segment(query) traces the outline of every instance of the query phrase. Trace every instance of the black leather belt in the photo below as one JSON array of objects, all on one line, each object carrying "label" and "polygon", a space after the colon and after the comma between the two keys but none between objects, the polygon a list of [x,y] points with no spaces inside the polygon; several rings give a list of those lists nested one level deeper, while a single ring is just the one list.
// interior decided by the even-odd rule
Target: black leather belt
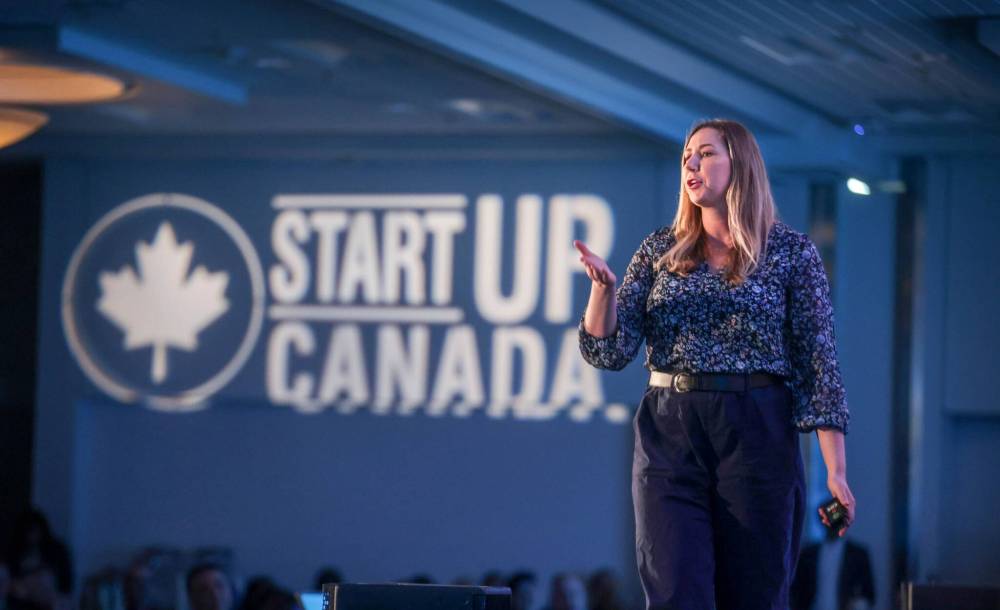
[{"label": "black leather belt", "polygon": [[656,371],[651,371],[649,385],[668,388],[676,392],[705,391],[740,392],[783,382],[783,377],[768,373],[736,374],[710,373],[688,373],[684,372],[672,373]]}]

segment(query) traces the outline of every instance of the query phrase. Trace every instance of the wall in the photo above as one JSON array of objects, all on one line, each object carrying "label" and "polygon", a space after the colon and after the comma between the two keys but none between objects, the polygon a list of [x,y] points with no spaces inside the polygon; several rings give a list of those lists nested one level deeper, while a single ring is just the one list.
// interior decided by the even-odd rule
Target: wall
[{"label": "wall", "polygon": [[838,199],[835,319],[840,360],[852,420],[846,442],[848,480],[857,503],[856,524],[851,528],[849,537],[868,546],[875,574],[876,608],[894,608],[894,591],[891,585],[890,458],[889,445],[892,397],[892,329],[894,294],[895,211],[893,197],[877,193],[869,197],[857,197],[842,187]]},{"label": "wall", "polygon": [[919,297],[914,310],[916,345],[913,370],[914,406],[913,446],[915,455],[911,526],[915,578],[970,584],[1000,585],[1000,560],[995,550],[1000,546],[1000,529],[991,508],[1000,502],[1000,479],[996,474],[996,452],[1000,444],[1000,402],[990,384],[997,373],[993,347],[1000,338],[996,307],[1000,294],[1000,281],[993,235],[999,219],[1000,201],[997,197],[999,157],[993,154],[970,153],[927,157],[927,184],[918,221],[918,242],[923,250],[916,271]]},{"label": "wall", "polygon": [[[259,343],[239,373],[200,411],[178,413],[115,403],[84,375],[69,349],[60,319],[63,284],[72,255],[86,233],[106,212],[136,197],[159,192],[186,193],[214,203],[239,222],[257,247],[266,274],[277,262],[271,249],[275,193],[465,193],[470,201],[467,230],[455,240],[454,298],[476,333],[489,397],[492,333],[507,326],[483,320],[468,281],[476,256],[472,238],[481,193],[498,193],[504,197],[504,291],[512,287],[514,200],[524,193],[540,193],[547,212],[555,193],[596,193],[611,205],[614,218],[611,264],[622,270],[640,239],[672,214],[661,202],[677,182],[673,159],[665,165],[660,151],[624,138],[582,153],[574,145],[531,142],[488,160],[439,149],[424,152],[411,141],[399,143],[410,155],[360,160],[238,158],[243,153],[161,157],[108,143],[99,157],[55,156],[47,160],[34,499],[52,516],[57,531],[70,539],[82,576],[111,563],[119,565],[137,548],[147,545],[233,547],[242,575],[266,573],[293,587],[305,587],[320,564],[334,564],[356,581],[398,579],[423,571],[444,582],[462,575],[477,578],[488,569],[532,568],[546,576],[555,570],[591,570],[608,565],[627,578],[632,576],[632,524],[628,477],[632,452],[629,420],[595,411],[589,422],[574,421],[567,407],[550,420],[518,416],[512,408],[490,417],[484,404],[465,418],[452,410],[432,418],[421,406],[407,415],[398,400],[381,415],[364,405],[349,415],[331,404],[308,416],[290,405],[275,405],[267,390],[267,338],[278,322],[266,318]],[[574,327],[589,287],[583,274],[573,276],[573,316],[564,323],[549,323],[543,315],[546,275],[542,268],[539,302],[524,323],[544,339],[546,368],[552,372],[565,331]],[[116,247],[113,240],[93,246],[110,257],[91,265],[92,279],[71,300],[76,308],[92,306],[99,276],[135,263],[135,244],[152,238],[155,222]],[[644,380],[639,358],[628,371],[601,376],[606,402],[632,408]],[[116,361],[96,363],[148,374],[151,349],[125,350]],[[301,369],[319,373],[330,325],[317,324],[315,357],[296,360]],[[167,352],[171,376],[192,356],[173,348]],[[208,247],[197,242],[193,262],[214,270]],[[366,365],[373,367],[371,327],[361,324]],[[440,327],[433,326],[431,353],[440,352]],[[92,337],[115,336],[110,327],[91,331]],[[519,389],[527,372],[518,370],[512,384]],[[206,341],[192,355],[219,348]],[[523,365],[523,353],[514,355],[514,369]]]}]

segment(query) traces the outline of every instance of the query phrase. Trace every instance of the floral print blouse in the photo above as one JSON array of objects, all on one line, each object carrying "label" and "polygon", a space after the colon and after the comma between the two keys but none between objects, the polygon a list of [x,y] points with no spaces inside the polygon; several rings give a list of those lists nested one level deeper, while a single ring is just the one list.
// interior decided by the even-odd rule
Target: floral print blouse
[{"label": "floral print blouse", "polygon": [[820,427],[847,431],[849,416],[837,358],[828,281],[817,250],[809,238],[779,220],[770,228],[763,261],[740,286],[727,284],[722,273],[703,263],[686,277],[666,271],[654,272],[654,264],[674,243],[673,229],[664,226],[644,239],[631,261],[617,291],[617,328],[613,334],[600,339],[586,332],[581,319],[579,335],[582,357],[595,367],[618,370],[634,359],[644,339],[646,343],[646,369],[664,371],[745,373],[766,372],[785,377],[794,399],[793,424],[804,433]]}]

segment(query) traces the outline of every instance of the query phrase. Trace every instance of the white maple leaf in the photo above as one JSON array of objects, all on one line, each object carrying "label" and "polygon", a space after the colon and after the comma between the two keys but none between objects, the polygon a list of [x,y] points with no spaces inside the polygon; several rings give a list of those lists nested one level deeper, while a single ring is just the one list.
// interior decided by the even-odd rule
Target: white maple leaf
[{"label": "white maple leaf", "polygon": [[208,272],[204,266],[199,266],[188,276],[188,272],[194,249],[192,242],[178,244],[172,226],[165,221],[159,227],[152,244],[141,241],[135,247],[138,273],[128,264],[117,272],[101,272],[99,279],[102,295],[97,305],[98,310],[125,333],[124,346],[127,351],[152,346],[153,354],[151,377],[156,384],[163,382],[167,375],[167,346],[189,351],[197,349],[199,332],[228,310],[229,303],[225,296],[229,275],[224,272]]}]

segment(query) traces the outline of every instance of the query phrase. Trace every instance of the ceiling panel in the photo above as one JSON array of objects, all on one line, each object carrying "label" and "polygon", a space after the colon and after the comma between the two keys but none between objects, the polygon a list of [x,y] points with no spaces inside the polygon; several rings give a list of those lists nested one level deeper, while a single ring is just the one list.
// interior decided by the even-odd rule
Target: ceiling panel
[{"label": "ceiling panel", "polygon": [[995,0],[846,0],[842,1],[752,0],[720,0],[713,2],[686,0],[595,0],[600,5],[741,74],[765,84],[842,123],[860,123],[877,130],[901,132],[930,129],[981,128],[1000,129],[1000,58],[976,40],[976,19],[1000,15],[1000,3]]}]

